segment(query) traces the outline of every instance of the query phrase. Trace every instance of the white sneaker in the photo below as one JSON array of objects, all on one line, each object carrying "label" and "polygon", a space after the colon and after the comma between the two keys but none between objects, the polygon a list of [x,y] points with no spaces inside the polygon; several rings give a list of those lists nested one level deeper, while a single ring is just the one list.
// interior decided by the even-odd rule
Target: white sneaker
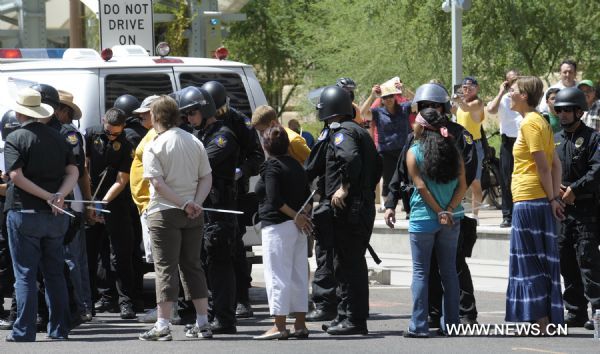
[{"label": "white sneaker", "polygon": [[186,331],[186,337],[191,338],[197,338],[208,339],[213,337],[213,334],[209,323],[206,323],[206,324],[200,327],[198,327],[196,323],[193,327]]}]

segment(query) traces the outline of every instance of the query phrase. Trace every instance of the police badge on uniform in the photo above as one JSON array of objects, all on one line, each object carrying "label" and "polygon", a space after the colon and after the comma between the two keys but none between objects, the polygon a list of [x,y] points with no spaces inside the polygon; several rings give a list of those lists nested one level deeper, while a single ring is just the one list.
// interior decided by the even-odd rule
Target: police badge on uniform
[{"label": "police badge on uniform", "polygon": [[582,146],[584,142],[584,138],[582,137],[580,137],[576,139],[575,143],[575,147],[578,149]]},{"label": "police badge on uniform", "polygon": [[334,143],[336,146],[340,144],[344,141],[344,137],[343,133],[340,132],[334,135]]},{"label": "police badge on uniform", "polygon": [[117,141],[114,141],[112,144],[113,150],[115,151],[119,151],[121,147],[121,143]]},{"label": "police badge on uniform", "polygon": [[251,119],[247,117],[244,117],[244,120],[246,127],[250,129],[252,127],[251,123]]},{"label": "police badge on uniform", "polygon": [[217,146],[221,148],[225,147],[227,143],[227,139],[224,136],[220,135],[221,136],[217,136],[213,141]]},{"label": "police badge on uniform", "polygon": [[471,135],[469,133],[465,131],[463,134],[465,141],[468,145],[474,144],[473,143],[473,141]]},{"label": "police badge on uniform", "polygon": [[94,145],[97,146],[98,150],[102,150],[104,146],[104,143],[100,137],[97,137],[94,141]]},{"label": "police badge on uniform", "polygon": [[67,132],[66,139],[67,143],[73,146],[77,145],[79,141],[78,137],[76,132],[69,132],[68,134]]}]

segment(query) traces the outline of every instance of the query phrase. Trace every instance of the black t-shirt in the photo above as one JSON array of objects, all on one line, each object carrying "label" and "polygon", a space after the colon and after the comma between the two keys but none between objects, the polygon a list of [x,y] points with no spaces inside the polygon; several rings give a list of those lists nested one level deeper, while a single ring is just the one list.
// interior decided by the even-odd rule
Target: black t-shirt
[{"label": "black t-shirt", "polygon": [[[68,149],[64,139],[56,130],[39,122],[30,122],[10,134],[6,139],[4,150],[6,173],[21,168],[24,176],[43,189],[51,193],[58,191],[64,179],[66,165],[76,165],[72,152]],[[50,210],[50,206],[43,200],[24,191],[10,182],[5,205],[5,210],[18,209]]]},{"label": "black t-shirt", "polygon": [[[110,141],[103,131],[103,125],[87,128],[85,136],[87,149],[85,154],[90,160],[90,172],[92,193],[95,193],[102,178],[102,175],[106,169],[106,175],[96,195],[97,199],[101,199],[115,182],[118,172],[123,172],[129,175],[134,152],[132,145],[127,140],[124,133],[120,134],[114,141]],[[125,190],[116,198],[120,199],[127,194]]]},{"label": "black t-shirt", "polygon": [[262,225],[265,226],[282,223],[292,219],[278,210],[284,203],[297,212],[300,209],[310,194],[307,176],[302,166],[294,159],[288,155],[269,158],[263,163],[260,170],[260,178],[256,185],[255,190],[259,200],[259,215]]}]

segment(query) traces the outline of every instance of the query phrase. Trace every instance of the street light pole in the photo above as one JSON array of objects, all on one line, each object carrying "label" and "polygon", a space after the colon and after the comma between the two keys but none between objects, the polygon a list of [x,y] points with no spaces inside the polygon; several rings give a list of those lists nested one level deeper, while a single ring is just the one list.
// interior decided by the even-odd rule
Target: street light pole
[{"label": "street light pole", "polygon": [[462,8],[457,4],[458,0],[450,0],[451,4],[451,12],[452,34],[452,80],[453,86],[462,82],[463,75],[462,60]]}]

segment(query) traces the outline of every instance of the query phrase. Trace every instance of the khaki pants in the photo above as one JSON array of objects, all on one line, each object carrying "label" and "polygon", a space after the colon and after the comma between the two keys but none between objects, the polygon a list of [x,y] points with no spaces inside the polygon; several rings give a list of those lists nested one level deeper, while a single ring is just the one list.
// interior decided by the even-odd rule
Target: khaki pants
[{"label": "khaki pants", "polygon": [[176,209],[168,209],[147,215],[147,223],[152,244],[152,251],[156,276],[156,299],[158,303],[177,301],[179,290],[179,272],[181,272],[181,279],[186,299],[193,299],[206,298],[208,294],[205,274],[201,265],[201,252],[203,236],[203,218],[189,219],[183,210]]}]

